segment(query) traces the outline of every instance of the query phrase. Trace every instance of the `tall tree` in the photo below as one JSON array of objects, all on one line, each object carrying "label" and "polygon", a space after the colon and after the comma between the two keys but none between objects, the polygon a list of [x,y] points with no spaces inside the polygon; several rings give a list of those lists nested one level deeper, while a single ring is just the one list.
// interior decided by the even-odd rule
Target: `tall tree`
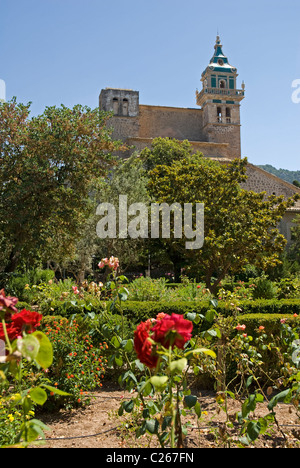
[{"label": "tall tree", "polygon": [[[134,153],[128,160],[119,160],[115,167],[111,171],[108,178],[102,181],[95,196],[99,203],[109,202],[114,205],[116,212],[116,219],[119,220],[120,209],[119,202],[119,196],[127,196],[127,209],[134,203],[140,203],[149,204],[149,197],[146,186],[147,182],[146,174],[141,160],[137,153]],[[113,255],[122,258],[122,267],[127,271],[128,269],[147,264],[148,262],[148,244],[147,239],[136,238],[132,240],[129,235],[121,239],[118,232],[116,238],[112,238],[102,239],[98,241],[98,253],[102,252],[102,257]],[[128,223],[131,218],[124,211],[123,216],[128,218]]]},{"label": "tall tree", "polygon": [[0,212],[1,244],[5,247],[6,257],[3,261],[7,272],[14,271],[22,259],[33,260],[41,257],[45,262],[56,248],[70,254],[75,245],[76,239],[89,209],[88,194],[94,179],[106,175],[113,161],[110,153],[119,147],[112,139],[106,127],[107,114],[78,105],[71,109],[64,106],[58,107],[47,107],[42,115],[29,119],[30,103],[26,105],[18,103],[14,100],[0,104]]},{"label": "tall tree", "polygon": [[300,215],[298,214],[295,218],[293,222],[294,224],[291,230],[292,232],[292,238],[293,242],[289,250],[288,255],[291,260],[296,261],[300,264]]},{"label": "tall tree", "polygon": [[[192,155],[188,154],[180,160],[175,160],[171,165],[159,165],[149,172],[149,181],[148,188],[153,201],[160,203],[203,203],[205,218],[205,241],[202,249],[189,251],[185,249],[185,242],[177,239],[169,239],[169,243],[186,258],[190,267],[203,272],[206,285],[214,294],[223,278],[229,273],[235,273],[241,270],[246,264],[253,264],[263,268],[278,264],[280,254],[284,249],[286,242],[285,238],[278,232],[278,225],[288,207],[293,206],[298,196],[286,200],[282,197],[266,197],[266,194],[243,190],[240,184],[247,179],[246,173],[247,159],[235,160],[228,164],[223,164],[204,158],[200,153]],[[165,146],[169,144],[166,139]]]}]

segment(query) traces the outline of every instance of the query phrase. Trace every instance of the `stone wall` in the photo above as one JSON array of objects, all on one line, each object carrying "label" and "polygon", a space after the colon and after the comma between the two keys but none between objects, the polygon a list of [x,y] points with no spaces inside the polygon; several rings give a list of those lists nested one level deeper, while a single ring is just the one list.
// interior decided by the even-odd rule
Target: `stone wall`
[{"label": "stone wall", "polygon": [[244,185],[243,183],[243,188],[257,192],[257,193],[265,191],[268,196],[273,195],[279,196],[283,195],[287,198],[293,196],[296,192],[300,193],[300,190],[294,186],[269,173],[258,167],[248,163],[247,170],[248,179]]},{"label": "stone wall", "polygon": [[204,137],[203,134],[202,109],[193,109],[169,107],[155,106],[140,105],[139,110],[139,123],[140,125],[139,138],[145,138],[166,137],[173,138],[180,140],[203,141]]}]

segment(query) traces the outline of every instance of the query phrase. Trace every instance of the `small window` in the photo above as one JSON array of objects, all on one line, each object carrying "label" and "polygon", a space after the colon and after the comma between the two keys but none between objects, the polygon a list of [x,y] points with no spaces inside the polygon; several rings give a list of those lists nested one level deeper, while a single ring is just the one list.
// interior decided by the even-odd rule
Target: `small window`
[{"label": "small window", "polygon": [[226,84],[225,80],[220,80],[219,84],[221,89],[225,89],[226,88]]},{"label": "small window", "polygon": [[128,116],[128,112],[129,104],[127,99],[123,99],[122,111],[122,115],[124,116]]},{"label": "small window", "polygon": [[119,111],[119,102],[118,98],[114,98],[113,101],[113,111],[115,115],[118,115]]},{"label": "small window", "polygon": [[222,123],[222,111],[221,107],[217,107],[217,121],[218,123]]},{"label": "small window", "polygon": [[230,108],[226,108],[226,123],[231,123],[231,110]]}]

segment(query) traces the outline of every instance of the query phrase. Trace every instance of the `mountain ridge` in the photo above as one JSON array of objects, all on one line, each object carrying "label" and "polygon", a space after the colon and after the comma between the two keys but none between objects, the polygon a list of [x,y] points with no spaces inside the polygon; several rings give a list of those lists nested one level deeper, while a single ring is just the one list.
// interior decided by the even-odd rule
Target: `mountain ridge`
[{"label": "mountain ridge", "polygon": [[296,171],[292,171],[287,169],[281,169],[283,168],[278,169],[273,166],[269,164],[265,164],[267,165],[257,165],[257,166],[266,171],[292,184],[296,181],[297,182],[299,183],[299,188],[300,186],[300,170]]}]

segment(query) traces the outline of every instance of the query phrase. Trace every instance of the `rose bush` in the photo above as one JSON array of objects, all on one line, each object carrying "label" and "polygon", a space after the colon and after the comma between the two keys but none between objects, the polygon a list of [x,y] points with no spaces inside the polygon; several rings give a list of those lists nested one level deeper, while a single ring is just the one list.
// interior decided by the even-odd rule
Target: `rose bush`
[{"label": "rose bush", "polygon": [[[163,448],[167,444],[173,447],[182,448],[184,433],[188,430],[182,423],[182,416],[186,414],[186,408],[194,411],[198,418],[202,415],[200,404],[196,396],[192,395],[188,387],[187,374],[194,360],[198,360],[200,356],[205,354],[215,358],[215,353],[205,348],[196,348],[196,340],[192,340],[193,322],[177,314],[168,315],[160,312],[155,319],[150,319],[139,324],[134,333],[134,346],[139,362],[133,361],[130,365],[130,370],[125,373],[122,382],[126,382],[128,389],[132,390],[132,382],[135,382],[139,395],[129,401],[123,401],[119,409],[118,415],[122,416],[124,412],[131,413],[136,408],[138,422],[137,437],[143,436],[146,432],[157,436],[159,443]],[[139,382],[134,374],[136,364],[140,375],[141,369],[145,371]],[[151,396],[151,400],[145,400],[147,396]]]},{"label": "rose bush", "polygon": [[[32,364],[45,371],[51,366],[53,359],[53,351],[51,343],[46,335],[37,329],[40,324],[42,316],[38,313],[23,309],[20,313],[16,307],[19,298],[6,296],[3,289],[0,294],[0,314],[1,324],[0,335],[5,343],[3,356],[0,356],[0,381],[1,387],[7,386],[9,390],[9,396],[3,400],[8,412],[20,406],[20,424],[12,445],[18,447],[26,447],[40,437],[44,437],[44,432],[47,428],[42,422],[34,418],[33,409],[35,405],[43,406],[47,400],[48,396],[46,391],[66,396],[67,394],[48,384],[47,378],[39,384],[26,388],[28,384],[24,375],[24,361]],[[14,422],[14,416],[10,412],[10,422]],[[6,444],[6,440],[0,440],[0,445]]]}]

